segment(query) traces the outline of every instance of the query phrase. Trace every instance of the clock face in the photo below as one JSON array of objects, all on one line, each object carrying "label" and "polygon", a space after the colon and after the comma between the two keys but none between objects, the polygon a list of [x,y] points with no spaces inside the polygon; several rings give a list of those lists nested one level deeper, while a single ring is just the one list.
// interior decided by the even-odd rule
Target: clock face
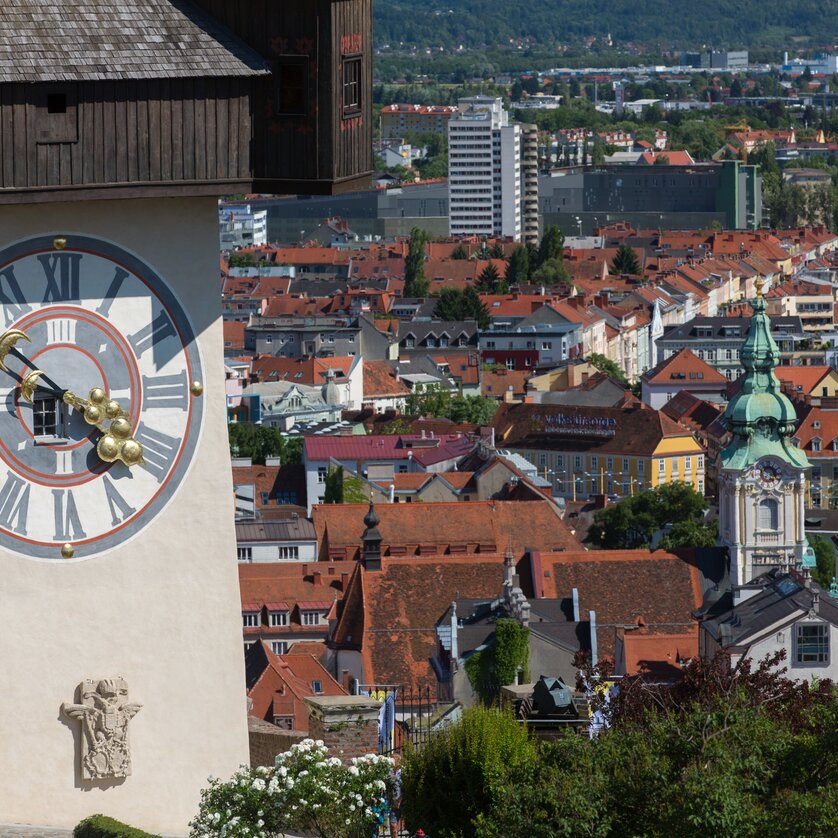
[{"label": "clock face", "polygon": [[22,241],[0,252],[0,359],[7,370],[0,370],[0,546],[32,559],[88,559],[126,541],[148,525],[173,497],[189,466],[202,425],[201,358],[188,318],[172,290],[156,272],[132,254],[100,239],[69,235],[61,238],[50,236]]},{"label": "clock face", "polygon": [[771,487],[778,483],[782,475],[781,469],[777,463],[770,461],[765,461],[760,463],[757,469],[757,475],[759,480],[763,485]]}]

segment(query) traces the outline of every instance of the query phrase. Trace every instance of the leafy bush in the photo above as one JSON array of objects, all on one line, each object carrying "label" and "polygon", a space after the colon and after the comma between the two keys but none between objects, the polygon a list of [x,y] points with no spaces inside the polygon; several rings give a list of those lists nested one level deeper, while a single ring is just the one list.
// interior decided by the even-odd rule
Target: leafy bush
[{"label": "leafy bush", "polygon": [[472,687],[486,704],[491,704],[499,700],[500,687],[514,683],[519,669],[527,673],[529,656],[529,629],[522,627],[515,619],[498,619],[493,642],[486,648],[471,655],[466,663],[466,671]]},{"label": "leafy bush", "polygon": [[130,826],[110,817],[99,814],[94,814],[80,822],[73,830],[74,838],[158,838],[160,837]]},{"label": "leafy bush", "polygon": [[228,782],[212,778],[209,788],[202,791],[199,813],[190,825],[192,838],[251,838],[294,831],[325,838],[369,838],[377,824],[383,822],[387,798],[391,795],[393,760],[373,754],[354,759],[347,767],[338,758],[330,757],[322,741],[306,739],[277,757],[275,767],[241,768]]},{"label": "leafy bush", "polygon": [[496,709],[471,708],[464,711],[458,723],[434,735],[421,750],[408,750],[402,763],[402,801],[406,824],[411,831],[421,828],[434,838],[470,838],[482,813],[493,810],[514,776],[533,763],[536,755],[535,747],[526,730],[509,713]]}]

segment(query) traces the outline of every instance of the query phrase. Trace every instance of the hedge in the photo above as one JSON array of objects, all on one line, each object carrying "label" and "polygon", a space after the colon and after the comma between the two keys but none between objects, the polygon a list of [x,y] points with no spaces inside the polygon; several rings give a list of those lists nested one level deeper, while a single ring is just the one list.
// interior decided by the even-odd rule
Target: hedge
[{"label": "hedge", "polygon": [[161,837],[130,826],[110,817],[98,813],[83,820],[75,827],[73,832],[74,838],[159,838]]}]

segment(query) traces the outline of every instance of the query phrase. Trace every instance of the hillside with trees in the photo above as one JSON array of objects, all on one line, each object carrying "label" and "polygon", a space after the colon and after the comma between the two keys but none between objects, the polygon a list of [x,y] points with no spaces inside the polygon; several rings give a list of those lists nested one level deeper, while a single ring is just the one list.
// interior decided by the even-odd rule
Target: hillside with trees
[{"label": "hillside with trees", "polygon": [[714,0],[708,3],[655,2],[643,0],[552,0],[536,5],[515,0],[502,4],[491,0],[449,0],[444,4],[428,3],[423,0],[378,0],[374,6],[375,37],[379,44],[445,47],[495,45],[523,39],[536,43],[571,44],[591,36],[603,39],[610,33],[615,45],[632,43],[668,47],[692,48],[704,44],[732,47],[781,46],[792,38],[826,44],[838,39],[838,18],[828,10],[830,5],[808,0],[786,3],[775,0],[741,0]]}]

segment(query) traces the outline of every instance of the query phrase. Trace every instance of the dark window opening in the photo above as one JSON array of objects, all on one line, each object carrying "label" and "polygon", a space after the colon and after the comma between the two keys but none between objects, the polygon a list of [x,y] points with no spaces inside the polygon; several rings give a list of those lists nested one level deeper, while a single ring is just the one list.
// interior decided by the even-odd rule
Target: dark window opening
[{"label": "dark window opening", "polygon": [[66,94],[61,93],[59,94],[47,94],[47,112],[51,114],[63,114],[67,112],[67,98]]},{"label": "dark window opening", "polygon": [[276,80],[276,110],[279,115],[305,115],[308,110],[308,58],[302,57],[295,57],[283,58],[276,62],[274,69]]},{"label": "dark window opening", "polygon": [[342,62],[343,76],[343,94],[342,101],[344,118],[361,113],[361,69],[362,55],[344,57]]},{"label": "dark window opening", "polygon": [[33,433],[35,437],[48,437],[53,438],[65,436],[63,405],[56,399],[52,397],[36,396],[33,402]]}]

